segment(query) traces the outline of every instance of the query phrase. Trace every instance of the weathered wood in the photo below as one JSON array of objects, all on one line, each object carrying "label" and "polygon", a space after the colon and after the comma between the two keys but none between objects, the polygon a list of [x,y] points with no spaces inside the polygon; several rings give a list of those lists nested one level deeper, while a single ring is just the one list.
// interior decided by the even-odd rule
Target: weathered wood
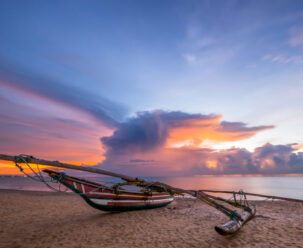
[{"label": "weathered wood", "polygon": [[[252,193],[245,192],[246,195],[261,197],[275,199],[289,201],[298,202],[303,203],[303,200],[291,198],[275,196],[266,195],[262,194]],[[210,190],[200,190],[203,192],[217,193],[230,194],[239,194],[239,192],[231,191],[226,191]]]},{"label": "weathered wood", "polygon": [[256,209],[255,206],[250,206],[251,211],[244,211],[239,215],[241,215],[241,219],[236,218],[232,218],[227,222],[224,224],[215,226],[215,230],[220,234],[225,236],[228,235],[233,235],[237,233],[241,228],[241,227],[254,217],[256,213]]}]

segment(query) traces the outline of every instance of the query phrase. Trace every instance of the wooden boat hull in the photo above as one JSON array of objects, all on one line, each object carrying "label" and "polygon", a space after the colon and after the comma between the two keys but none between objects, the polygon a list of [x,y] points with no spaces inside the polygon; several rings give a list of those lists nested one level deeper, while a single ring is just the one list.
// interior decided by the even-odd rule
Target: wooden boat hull
[{"label": "wooden boat hull", "polygon": [[87,203],[91,206],[95,208],[103,211],[118,212],[136,210],[155,208],[161,207],[165,206],[169,204],[175,199],[171,198],[173,197],[162,200],[151,200],[139,201],[117,200],[111,200],[97,199],[87,198],[86,200],[84,196],[82,196]]},{"label": "wooden boat hull", "polygon": [[161,207],[165,206],[171,203],[174,199],[171,195],[165,192],[132,192],[121,190],[115,190],[107,187],[103,185],[88,181],[73,177],[67,176],[63,173],[60,173],[49,170],[43,170],[51,177],[67,187],[74,192],[80,195],[91,207],[104,211],[108,211],[115,212],[145,209]]}]

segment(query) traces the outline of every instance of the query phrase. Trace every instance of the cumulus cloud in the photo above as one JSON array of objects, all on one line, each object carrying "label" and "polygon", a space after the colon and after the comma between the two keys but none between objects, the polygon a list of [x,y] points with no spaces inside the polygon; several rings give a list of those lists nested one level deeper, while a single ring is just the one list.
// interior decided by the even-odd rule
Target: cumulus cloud
[{"label": "cumulus cloud", "polygon": [[[274,145],[269,143],[255,149],[255,151],[251,152],[243,148],[233,148],[225,150],[216,151],[211,149],[181,147],[183,148],[164,148],[142,153],[138,152],[132,153],[117,154],[108,158],[101,164],[102,168],[106,168],[135,176],[187,176],[212,174],[214,175],[225,174],[288,174],[303,173],[303,152],[295,153],[296,150],[293,145]],[[132,160],[131,157],[135,157],[138,159]]]},{"label": "cumulus cloud", "polygon": [[117,129],[112,136],[101,138],[102,143],[111,151],[115,152],[138,151],[144,151],[163,146],[170,135],[170,131],[188,125],[193,120],[204,122],[206,124],[207,122],[217,118],[218,116],[212,115],[189,114],[177,111],[171,112],[167,112],[158,110],[160,111],[148,112],[139,112],[137,116],[128,120],[128,121],[119,124]]},{"label": "cumulus cloud", "polygon": [[[262,174],[274,174],[297,173],[303,173],[303,161],[302,157],[303,153],[294,153],[296,150],[296,144],[282,145],[275,145],[268,143],[264,145],[255,149],[254,152],[249,152],[244,149],[233,149],[218,153],[219,165],[223,168],[225,173],[232,174],[236,171],[240,174],[253,174],[257,173]],[[230,167],[234,165],[234,168]]]},{"label": "cumulus cloud", "polygon": [[139,113],[137,117],[129,119],[127,122],[119,124],[118,128],[111,137],[105,137],[101,138],[102,143],[110,150],[112,150],[116,153],[117,152],[122,152],[126,151],[139,150],[144,151],[162,145],[165,141],[168,134],[169,120],[165,122],[161,117],[161,113],[153,112],[155,113],[142,112],[144,113]]},{"label": "cumulus cloud", "polygon": [[101,138],[101,142],[111,151],[115,153],[139,151],[145,151],[161,147],[171,147],[189,145],[193,147],[198,147],[202,144],[204,140],[223,141],[230,141],[241,140],[252,136],[258,132],[266,129],[273,128],[273,126],[267,126],[247,127],[246,123],[238,122],[219,122],[223,116],[211,114],[207,115],[197,114],[190,114],[179,111],[174,111],[170,112],[158,110],[151,112],[140,112],[136,117],[132,118],[125,122],[119,124],[117,129],[112,136]]},{"label": "cumulus cloud", "polygon": [[[245,149],[235,148],[219,151],[209,148],[204,148],[203,145],[204,140],[218,141],[233,141],[246,139],[261,131],[272,128],[274,126],[256,126],[250,127],[241,122],[231,122],[221,121],[222,116],[212,114],[208,115],[196,114],[190,114],[178,111],[170,112],[157,110],[152,112],[141,112],[136,116],[121,124],[111,136],[101,138],[101,142],[105,147],[106,151],[105,155],[107,159],[99,166],[112,170],[134,175],[156,176],[171,175],[179,176],[201,174],[245,174],[268,173],[293,173],[300,171],[300,166],[297,165],[301,163],[300,156],[292,152],[296,150],[293,145],[281,146],[267,145],[257,148],[253,153]],[[295,165],[290,168],[290,161]],[[275,167],[270,167],[273,163]]]}]

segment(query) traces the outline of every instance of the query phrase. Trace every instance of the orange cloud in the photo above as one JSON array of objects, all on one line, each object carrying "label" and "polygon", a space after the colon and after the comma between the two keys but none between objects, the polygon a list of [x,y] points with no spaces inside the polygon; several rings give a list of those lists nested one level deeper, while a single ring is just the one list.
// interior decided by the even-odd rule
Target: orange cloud
[{"label": "orange cloud", "polygon": [[208,161],[207,162],[207,167],[210,168],[214,168],[214,170],[217,166],[217,161],[215,160],[210,160]]},{"label": "orange cloud", "polygon": [[243,123],[236,123],[220,122],[222,115],[214,117],[213,119],[202,120],[200,119],[194,119],[186,120],[176,127],[172,127],[169,131],[168,137],[166,141],[166,147],[181,147],[185,146],[192,147],[201,147],[204,141],[223,142],[227,142],[243,140],[251,137],[260,131],[268,128],[272,128],[272,126],[268,126],[253,128],[249,128]]},{"label": "orange cloud", "polygon": [[[87,165],[93,165],[103,161],[105,158],[104,154],[105,152],[98,139],[97,134],[96,137],[91,139],[86,139],[84,143],[78,143],[74,140],[66,140],[64,141],[56,139],[50,139],[42,143],[41,140],[33,140],[27,144],[30,144],[23,146],[20,144],[15,146],[15,149],[8,147],[10,149],[3,152],[8,154],[17,155],[21,153],[33,155],[38,158],[41,158],[54,161],[57,160],[78,165],[84,164]],[[14,163],[5,163],[4,161],[0,161],[0,174],[20,174],[20,171],[15,167]],[[35,164],[32,168],[36,168]]]},{"label": "orange cloud", "polygon": [[[0,161],[0,175],[20,175],[24,174],[20,172],[19,168],[16,167],[14,162],[2,161]],[[23,169],[24,172],[28,174],[31,174],[32,172],[28,167],[22,164],[19,164]],[[30,166],[35,170],[33,171],[38,171],[37,165],[36,164],[31,164]],[[46,168],[48,166],[39,166],[40,169]]]}]

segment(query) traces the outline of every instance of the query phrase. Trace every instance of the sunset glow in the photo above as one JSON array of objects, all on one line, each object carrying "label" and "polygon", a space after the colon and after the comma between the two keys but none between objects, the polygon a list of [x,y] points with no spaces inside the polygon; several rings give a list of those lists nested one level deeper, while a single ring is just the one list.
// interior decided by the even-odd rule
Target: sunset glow
[{"label": "sunset glow", "polygon": [[[292,174],[303,173],[303,116],[302,112],[303,72],[302,10],[300,2],[281,2],[275,7],[269,3],[259,3],[241,4],[224,2],[220,8],[215,4],[206,4],[202,1],[166,3],[137,1],[131,3],[91,2],[87,5],[76,1],[71,9],[64,1],[57,5],[50,1],[34,3],[35,8],[31,8],[24,2],[13,3],[9,1],[0,3],[1,35],[0,54],[0,153],[9,155],[28,154],[39,158],[92,166],[138,176],[186,176],[212,174]],[[0,174],[21,174],[14,165],[0,161]],[[61,15],[57,9],[63,10]]]},{"label": "sunset glow", "polygon": [[207,161],[207,167],[209,168],[213,168],[214,170],[217,166],[217,161],[213,160],[209,160],[211,161]]},{"label": "sunset glow", "polygon": [[[252,130],[248,129],[244,131],[238,130],[229,131],[224,129],[220,123],[222,116],[217,117],[209,120],[197,120],[193,119],[192,121],[187,120],[180,124],[176,127],[171,129],[169,133],[169,136],[166,142],[166,147],[179,147],[186,146],[199,147],[203,147],[203,141],[217,143],[238,141],[248,139],[254,135],[262,129]],[[265,127],[263,129],[273,128],[271,127]]]}]

